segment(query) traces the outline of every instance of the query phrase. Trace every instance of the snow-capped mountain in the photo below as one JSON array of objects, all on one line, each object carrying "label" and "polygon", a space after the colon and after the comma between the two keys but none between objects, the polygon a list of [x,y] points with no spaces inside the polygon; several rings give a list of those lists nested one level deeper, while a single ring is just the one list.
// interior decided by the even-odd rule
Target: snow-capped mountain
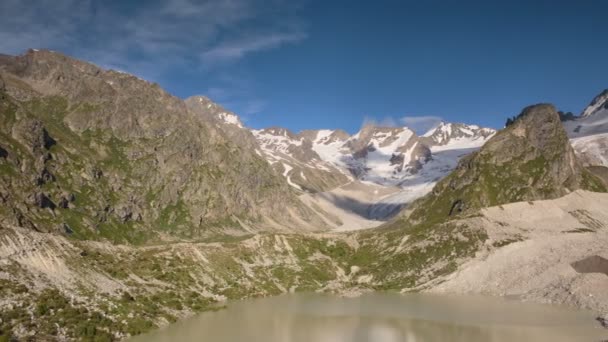
[{"label": "snow-capped mountain", "polygon": [[476,125],[469,125],[458,123],[448,123],[442,122],[435,128],[430,130],[423,135],[425,143],[430,146],[438,146],[450,144],[453,144],[457,141],[468,142],[480,140],[480,141],[484,141],[496,132],[494,129],[486,128],[482,128]]},{"label": "snow-capped mountain", "polygon": [[[206,118],[224,134],[242,144],[254,145],[254,150],[272,166],[277,174],[282,175],[290,186],[303,194],[326,194],[336,206],[367,205],[365,218],[374,220],[387,218],[407,204],[431,191],[435,183],[455,168],[460,158],[479,148],[494,134],[495,130],[474,125],[443,123],[420,136],[407,127],[384,127],[373,125],[365,125],[353,136],[342,130],[306,130],[296,134],[282,127],[251,130],[245,127],[236,115],[213,103],[207,97],[197,96],[186,100],[188,109]],[[373,202],[365,204],[357,198],[344,197],[341,188],[354,182],[362,182],[371,185],[363,187],[385,195],[374,196]]]},{"label": "snow-capped mountain", "polygon": [[585,165],[596,166],[603,166],[608,167],[608,88],[593,99],[589,105],[583,111],[580,116],[572,120],[565,121],[564,125],[576,153]]},{"label": "snow-capped mountain", "polygon": [[608,99],[607,99],[599,106],[594,102],[586,108],[582,115],[572,120],[565,121],[564,124],[566,130],[571,138],[576,138],[600,134],[608,132]]},{"label": "snow-capped mountain", "polygon": [[[302,193],[315,193],[329,191],[356,180],[399,189],[370,206],[367,217],[373,219],[384,218],[397,211],[407,204],[431,191],[436,182],[453,170],[461,158],[479,148],[497,132],[493,129],[458,123],[442,123],[420,136],[407,127],[383,127],[372,125],[364,125],[360,131],[351,136],[343,130],[306,130],[296,134],[284,128],[276,127],[249,131],[234,113],[229,112],[204,97],[194,97],[186,101],[191,110],[195,110],[208,117],[228,135],[236,139],[245,140],[256,145],[256,152],[270,163],[277,173],[284,176],[288,184]],[[581,114],[572,120],[564,121],[564,125],[578,156],[586,166],[608,166],[608,89],[594,98]]]},{"label": "snow-capped mountain", "polygon": [[430,130],[419,139],[419,144],[426,146],[430,152],[430,157],[417,172],[404,176],[398,184],[402,190],[384,198],[370,208],[369,218],[380,219],[387,217],[400,210],[406,205],[430,192],[438,181],[454,169],[460,159],[478,149],[495,134],[496,130],[489,128],[484,128],[474,125],[443,123]]},{"label": "snow-capped mountain", "polygon": [[276,171],[282,174],[290,185],[299,190],[313,192],[329,190],[346,183],[352,179],[350,173],[325,159],[318,154],[311,139],[313,132],[295,134],[285,128],[273,127],[270,128],[252,131],[266,160],[274,167]]},{"label": "snow-capped mountain", "polygon": [[384,199],[371,208],[369,214],[370,218],[387,217],[387,210],[393,211],[430,191],[436,182],[456,167],[458,160],[463,156],[482,146],[484,142],[494,134],[495,130],[471,125],[443,123],[420,137],[408,127],[381,127],[373,125],[366,125],[358,132],[352,136],[341,130],[310,130],[295,134],[283,128],[272,128],[253,131],[269,163],[278,166],[278,170],[284,174],[291,185],[299,189],[312,189],[308,177],[302,177],[314,169],[317,173],[336,174],[346,177],[339,180],[345,183],[355,179],[384,186],[397,186],[402,190]]},{"label": "snow-capped mountain", "polygon": [[571,143],[578,157],[583,163],[584,165],[591,166],[601,166],[608,167],[608,131],[607,133],[597,134],[579,137],[571,139]]},{"label": "snow-capped mountain", "polygon": [[430,151],[427,146],[421,143],[419,138],[413,131],[406,127],[380,127],[372,125],[365,125],[360,131],[349,139],[344,145],[349,151],[349,157],[344,159],[349,170],[359,179],[385,185],[396,185],[406,176],[417,173],[430,158]]},{"label": "snow-capped mountain", "polygon": [[332,191],[355,180],[393,189],[390,194],[371,204],[367,211],[367,219],[383,219],[398,211],[405,205],[431,191],[435,183],[455,168],[460,158],[479,148],[494,134],[495,130],[472,125],[444,122],[420,136],[407,127],[383,127],[369,124],[362,127],[360,131],[351,136],[343,130],[306,130],[296,134],[284,128],[277,127],[255,130],[248,130],[236,115],[213,103],[207,97],[197,96],[186,100],[189,109],[203,116],[230,138],[243,144],[254,145],[255,152],[267,160],[278,174],[283,176],[292,188],[303,193],[318,193]]},{"label": "snow-capped mountain", "polygon": [[588,107],[581,113],[581,117],[588,117],[592,115],[601,110],[608,110],[608,89],[605,89],[604,91],[594,98]]}]

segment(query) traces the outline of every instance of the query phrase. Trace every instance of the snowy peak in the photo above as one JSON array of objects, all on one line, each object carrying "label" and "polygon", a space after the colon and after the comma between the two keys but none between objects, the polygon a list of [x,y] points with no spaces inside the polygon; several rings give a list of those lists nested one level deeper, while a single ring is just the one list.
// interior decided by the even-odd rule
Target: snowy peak
[{"label": "snowy peak", "polygon": [[415,137],[415,133],[407,127],[380,127],[372,125],[365,125],[356,136],[355,141],[367,145],[372,145],[377,148],[397,147],[405,145],[410,139]]},{"label": "snowy peak", "polygon": [[581,116],[583,118],[591,116],[600,111],[604,110],[604,111],[608,110],[608,89],[605,89],[602,93],[595,97],[582,113]]},{"label": "snowy peak", "polygon": [[293,133],[287,129],[279,127],[272,127],[259,130],[252,130],[253,134],[260,145],[263,151],[271,154],[279,152],[283,154],[290,155],[294,148],[302,146],[304,139],[298,137]]},{"label": "snowy peak", "polygon": [[430,150],[419,144],[419,139],[413,131],[406,127],[380,127],[372,125],[366,125],[355,135],[348,140],[346,146],[352,151],[348,163],[349,169],[361,179],[383,184],[395,184],[401,181],[404,176],[415,173],[419,170],[423,162],[430,158]]},{"label": "snowy peak", "polygon": [[[352,136],[341,130],[308,130],[295,134],[284,128],[275,127],[253,131],[270,164],[279,162],[289,164],[294,170],[298,167],[315,168],[328,172],[337,172],[346,176],[383,185],[399,185],[419,174],[431,181],[451,170],[461,156],[479,148],[496,130],[471,125],[442,123],[439,127],[428,133],[426,137],[420,137],[412,130],[407,127],[386,127],[367,124],[358,132]],[[425,171],[425,165],[437,158]]]},{"label": "snowy peak", "polygon": [[467,140],[472,141],[477,140],[484,141],[497,132],[496,130],[488,128],[482,128],[476,125],[468,125],[460,123],[449,123],[441,122],[437,127],[430,130],[423,135],[425,142],[431,146],[441,146],[446,145],[456,140]]},{"label": "snowy peak", "polygon": [[295,134],[285,129],[277,127],[253,131],[264,156],[277,172],[284,177],[290,186],[304,192],[323,192],[336,189],[354,180],[372,183],[390,189],[400,188],[394,193],[384,197],[368,209],[367,215],[371,218],[386,218],[401,208],[431,191],[436,182],[451,172],[462,157],[478,149],[494,134],[496,130],[470,125],[444,123],[423,138],[407,127],[381,127],[373,125],[366,125],[358,132],[351,136],[343,130],[308,130]]},{"label": "snowy peak", "polygon": [[204,96],[194,96],[185,100],[186,103],[190,110],[192,110],[197,113],[204,116],[220,122],[235,126],[239,128],[245,128],[241,121],[237,115],[233,113],[228,111],[221,106]]},{"label": "snowy peak", "polygon": [[[273,127],[259,130],[251,130],[258,143],[266,160],[274,167],[277,172],[285,177],[289,185],[298,190],[312,192],[329,190],[346,183],[350,180],[350,174],[346,172],[327,160],[333,160],[333,154],[338,153],[339,146],[317,145],[310,139],[319,136],[314,130],[306,133],[295,134],[287,129],[278,127]],[[317,146],[326,147],[317,150]],[[326,153],[321,157],[319,153]]]},{"label": "snowy peak", "polygon": [[593,99],[580,116],[568,121],[563,122],[565,128],[570,138],[577,138],[586,137],[594,135],[608,133],[608,89],[607,89]]},{"label": "snowy peak", "polygon": [[587,166],[603,166],[608,167],[608,88],[593,99],[578,118],[577,116],[572,120],[564,121],[563,124],[579,159]]},{"label": "snowy peak", "polygon": [[337,143],[343,143],[349,139],[350,135],[346,132],[340,129],[335,130],[305,130],[299,133],[299,136],[311,140],[315,144],[322,144],[327,145]]},{"label": "snowy peak", "polygon": [[258,130],[252,130],[258,134],[268,136],[283,137],[286,139],[295,141],[299,141],[302,140],[298,138],[294,133],[289,130],[285,128],[273,126],[273,127],[266,128]]}]

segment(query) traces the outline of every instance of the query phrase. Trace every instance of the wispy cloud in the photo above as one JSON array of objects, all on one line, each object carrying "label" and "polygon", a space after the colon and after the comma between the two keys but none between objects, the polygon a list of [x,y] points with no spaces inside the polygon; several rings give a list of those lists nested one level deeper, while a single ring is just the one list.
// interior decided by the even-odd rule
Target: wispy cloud
[{"label": "wispy cloud", "polygon": [[238,68],[238,62],[253,54],[297,43],[307,37],[305,26],[298,17],[299,1],[277,0],[157,0],[133,3],[118,1],[81,0],[1,0],[0,5],[0,53],[19,54],[30,48],[47,48],[63,52],[99,65],[132,73],[149,80],[161,83],[176,67],[198,73],[206,81],[198,93],[204,94],[245,116],[258,113],[265,108],[266,101],[257,95],[249,75]]},{"label": "wispy cloud", "polygon": [[5,53],[19,53],[30,47],[43,47],[66,46],[74,43],[77,37],[69,33],[78,32],[78,27],[89,19],[90,1],[66,0],[53,1],[49,0],[41,0],[33,2],[26,2],[18,0],[2,0],[0,4],[0,49]]},{"label": "wispy cloud", "polygon": [[365,116],[363,123],[363,126],[368,125],[373,125],[383,127],[407,127],[419,134],[423,134],[435,127],[443,120],[440,116],[407,116],[396,119],[396,118],[389,116],[384,117],[379,119],[379,118],[369,116]]},{"label": "wispy cloud", "polygon": [[274,48],[284,44],[293,43],[306,38],[306,34],[302,32],[295,32],[291,33],[275,33],[244,37],[237,41],[230,41],[222,43],[203,53],[201,57],[202,61],[206,64],[214,64],[220,62],[230,62],[236,59],[239,59],[250,53]]},{"label": "wispy cloud", "polygon": [[254,99],[246,102],[244,108],[243,106],[242,114],[247,116],[260,113],[266,106],[266,101],[259,99]]},{"label": "wispy cloud", "polygon": [[380,119],[373,117],[369,116],[365,116],[363,122],[363,126],[367,125],[371,125],[383,127],[394,127],[398,126],[397,120],[391,117],[385,117]]},{"label": "wispy cloud", "polygon": [[422,134],[435,127],[444,119],[438,116],[406,116],[399,119],[399,122],[404,125],[413,130],[419,134]]},{"label": "wispy cloud", "polygon": [[229,109],[238,113],[242,120],[246,122],[250,117],[263,111],[266,107],[267,101],[256,95],[255,88],[255,82],[251,80],[246,73],[240,73],[236,74],[228,73],[224,73],[217,78],[217,85],[208,88],[202,93],[205,95]]},{"label": "wispy cloud", "polygon": [[20,53],[29,48],[49,48],[62,51],[111,67],[116,66],[131,72],[137,71],[160,72],[164,67],[178,63],[200,67],[200,63],[209,63],[216,67],[224,62],[236,62],[251,53],[275,48],[285,44],[298,42],[306,37],[306,33],[293,13],[293,5],[283,0],[214,0],[205,1],[185,0],[161,0],[154,2],[146,2],[146,6],[131,6],[119,2],[87,0],[2,0],[0,4],[0,53]]}]

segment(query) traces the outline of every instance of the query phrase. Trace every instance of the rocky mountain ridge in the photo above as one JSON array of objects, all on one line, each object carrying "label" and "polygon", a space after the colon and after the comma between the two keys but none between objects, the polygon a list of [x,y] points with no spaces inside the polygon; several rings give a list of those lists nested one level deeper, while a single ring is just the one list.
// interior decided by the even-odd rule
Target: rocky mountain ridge
[{"label": "rocky mountain ridge", "polygon": [[454,140],[484,140],[496,133],[496,130],[489,128],[482,128],[476,125],[468,125],[460,123],[447,123],[442,121],[438,126],[430,130],[422,136],[426,144],[430,146],[440,146],[449,144],[454,142]]},{"label": "rocky mountain ridge", "polygon": [[297,199],[284,179],[275,173],[255,151],[257,144],[247,130],[230,130],[213,120],[213,112],[229,114],[210,102],[198,107],[170,95],[156,85],[127,74],[101,68],[54,52],[29,50],[24,56],[0,56],[0,77],[2,81],[0,126],[2,157],[0,163],[2,181],[0,191],[4,204],[0,217],[3,222],[46,231],[55,230],[83,238],[103,237],[118,241],[141,241],[153,238],[199,236],[218,234],[243,234],[249,230],[280,229],[299,226],[303,229],[322,229],[323,222]]},{"label": "rocky mountain ridge", "polygon": [[[383,127],[370,124],[363,126],[361,130],[352,136],[341,130],[310,130],[295,134],[286,129],[276,127],[253,131],[271,164],[279,160],[278,154],[307,164],[310,168],[338,170],[353,179],[373,182],[382,185],[397,185],[423,170],[426,164],[434,158],[433,150],[440,151],[450,150],[454,146],[465,149],[480,147],[495,131],[488,128],[483,128],[473,125],[443,123],[422,136],[417,135],[407,127]],[[299,182],[306,183],[301,178]]]},{"label": "rocky mountain ridge", "polygon": [[[433,128],[421,136],[417,136],[406,127],[377,127],[373,125],[365,125],[356,135],[350,136],[345,132],[328,130],[308,131],[296,134],[290,132],[284,136],[294,140],[275,141],[271,144],[267,144],[273,137],[273,132],[285,132],[277,127],[256,135],[261,145],[266,148],[266,155],[274,153],[288,145],[293,151],[304,145],[309,151],[309,155],[323,162],[307,166],[311,169],[321,168],[330,174],[336,169],[328,169],[327,165],[335,166],[345,174],[350,174],[351,178],[375,183],[384,186],[398,186],[401,190],[382,199],[370,206],[368,218],[385,218],[430,191],[436,182],[455,168],[460,158],[478,149],[495,134],[495,130],[474,125],[441,122],[438,126]],[[565,129],[576,154],[583,166],[587,167],[598,176],[605,178],[605,169],[608,165],[608,91],[604,91],[593,99],[589,106],[578,116],[560,114]],[[308,189],[305,179],[300,178],[296,181],[298,189]],[[337,183],[331,183],[329,187],[315,189],[326,191]]]},{"label": "rocky mountain ridge", "polygon": [[[356,212],[365,221],[355,225],[359,227],[374,226],[374,220],[385,220],[393,216],[410,203],[429,192],[438,180],[444,177],[455,168],[460,158],[478,149],[494,134],[495,130],[473,125],[442,123],[420,136],[407,127],[383,127],[370,124],[363,126],[360,131],[351,136],[340,130],[309,130],[295,134],[286,129],[277,127],[253,131],[268,162],[287,178],[288,183],[298,190],[313,194],[319,205],[329,205],[329,211],[340,213],[344,210]],[[384,192],[388,193],[380,197],[357,194],[351,188],[366,189],[375,193]],[[339,214],[355,226],[350,213]],[[370,183],[358,185],[357,182]],[[374,197],[371,203],[369,197]]]}]

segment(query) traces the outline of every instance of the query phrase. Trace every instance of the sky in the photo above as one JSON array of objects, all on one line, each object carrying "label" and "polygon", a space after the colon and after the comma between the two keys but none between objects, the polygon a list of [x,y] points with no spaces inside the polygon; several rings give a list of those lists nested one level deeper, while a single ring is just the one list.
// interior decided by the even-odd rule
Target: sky
[{"label": "sky", "polygon": [[580,113],[593,97],[608,87],[608,1],[599,0],[563,1],[518,0],[500,1],[423,1],[213,0],[205,1],[183,0],[128,1],[94,0],[1,0],[0,5],[0,53],[20,54],[29,48],[49,48],[109,68],[125,71],[159,84],[170,93],[182,98],[203,94],[241,116],[246,125],[253,128],[281,126],[296,132],[303,129],[340,128],[354,134],[366,122],[387,125],[408,125],[420,133],[440,120],[500,128],[508,117],[518,114],[524,106],[542,102],[554,103],[561,110]]}]

